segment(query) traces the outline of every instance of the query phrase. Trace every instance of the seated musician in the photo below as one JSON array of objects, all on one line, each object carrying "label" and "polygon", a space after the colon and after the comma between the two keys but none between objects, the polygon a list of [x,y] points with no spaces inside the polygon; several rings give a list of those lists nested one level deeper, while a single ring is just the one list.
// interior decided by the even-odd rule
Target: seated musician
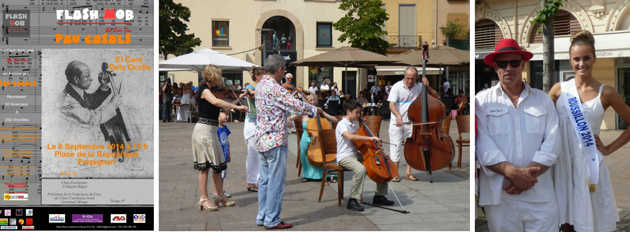
[{"label": "seated musician", "polygon": [[[349,101],[345,103],[346,116],[338,123],[336,128],[337,152],[337,160],[339,165],[354,172],[350,198],[349,197],[347,208],[351,210],[360,211],[364,210],[357,200],[361,198],[364,180],[366,176],[366,169],[362,163],[362,156],[355,147],[352,141],[358,141],[373,140],[380,143],[379,137],[372,137],[355,135],[358,128],[353,122],[358,120],[363,107],[355,101]],[[387,193],[388,184],[377,184],[377,189],[372,204],[383,205],[393,205],[394,201],[389,201],[385,196]]]}]

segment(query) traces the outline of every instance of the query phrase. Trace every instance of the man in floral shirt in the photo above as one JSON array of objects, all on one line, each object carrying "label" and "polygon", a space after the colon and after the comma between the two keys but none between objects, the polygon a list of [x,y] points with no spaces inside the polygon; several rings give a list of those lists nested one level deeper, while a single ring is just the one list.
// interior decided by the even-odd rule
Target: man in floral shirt
[{"label": "man in floral shirt", "polygon": [[268,229],[280,229],[291,228],[293,224],[281,222],[280,218],[286,175],[286,162],[288,147],[287,117],[293,113],[313,116],[324,111],[322,109],[293,98],[289,92],[279,84],[284,76],[286,69],[286,61],[283,56],[277,54],[268,57],[264,66],[266,73],[256,87],[255,102],[257,111],[256,122],[257,151],[260,159],[259,165],[260,175],[258,198],[259,209],[256,221],[257,225],[263,225]]}]

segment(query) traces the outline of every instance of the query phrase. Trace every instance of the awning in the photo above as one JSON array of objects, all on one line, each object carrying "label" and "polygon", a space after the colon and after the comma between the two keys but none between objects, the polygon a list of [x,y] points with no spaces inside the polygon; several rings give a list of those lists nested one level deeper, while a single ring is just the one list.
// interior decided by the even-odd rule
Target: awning
[{"label": "awning", "polygon": [[[596,58],[607,58],[630,57],[630,45],[627,41],[630,36],[630,31],[623,31],[621,32],[609,32],[594,34],[596,54]],[[570,37],[564,36],[554,38],[554,53],[555,60],[570,60],[569,54]],[[530,51],[535,54],[531,60],[543,60],[543,46],[540,46]]]},{"label": "awning", "polygon": [[[405,69],[406,71],[407,66],[376,66],[377,74],[378,75],[404,75]],[[440,68],[428,67],[427,67],[426,69],[427,75],[441,75]],[[422,67],[416,67],[417,71],[421,75],[422,71]]]}]

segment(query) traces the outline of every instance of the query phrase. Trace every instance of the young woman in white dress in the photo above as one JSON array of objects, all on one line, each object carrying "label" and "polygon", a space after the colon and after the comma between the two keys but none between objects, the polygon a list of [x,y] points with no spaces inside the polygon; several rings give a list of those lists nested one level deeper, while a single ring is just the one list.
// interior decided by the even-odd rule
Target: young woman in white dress
[{"label": "young woman in white dress", "polygon": [[556,196],[559,209],[559,221],[563,224],[563,231],[614,231],[619,218],[608,169],[604,159],[599,165],[599,176],[597,184],[589,186],[589,169],[581,142],[578,138],[571,122],[573,118],[566,108],[567,101],[562,89],[577,88],[584,115],[592,129],[595,139],[597,149],[604,156],[609,155],[627,143],[630,139],[630,126],[617,139],[605,146],[599,138],[600,127],[603,121],[605,110],[611,107],[626,123],[630,125],[630,110],[614,87],[608,86],[601,83],[592,76],[593,69],[596,61],[594,39],[591,33],[587,31],[581,31],[572,35],[570,49],[570,63],[576,74],[574,79],[555,84],[550,91],[549,95],[556,105],[559,119],[559,133],[562,137],[558,150],[558,159],[554,169],[554,180]]}]

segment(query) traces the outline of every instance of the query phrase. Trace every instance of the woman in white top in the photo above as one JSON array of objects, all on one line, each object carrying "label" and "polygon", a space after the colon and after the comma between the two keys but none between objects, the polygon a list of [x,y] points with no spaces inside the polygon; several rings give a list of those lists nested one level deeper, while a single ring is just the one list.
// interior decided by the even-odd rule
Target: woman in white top
[{"label": "woman in white top", "polygon": [[336,82],[335,81],[331,87],[331,91],[333,91],[337,94],[335,95],[339,95],[339,90]]},{"label": "woman in white top", "polygon": [[[586,148],[582,144],[575,131],[572,122],[575,109],[567,110],[567,105],[572,103],[566,99],[574,99],[566,94],[572,92],[579,95],[577,101],[581,103],[584,115],[591,127],[594,135],[596,146],[594,153],[600,152],[604,156],[609,155],[630,141],[630,126],[617,139],[605,146],[599,138],[599,134],[605,111],[611,105],[615,111],[626,123],[630,125],[630,108],[624,102],[620,95],[613,87],[602,84],[593,77],[592,73],[596,60],[593,34],[587,31],[581,31],[571,35],[570,58],[571,65],[576,74],[575,78],[561,83],[556,83],[549,92],[549,96],[555,102],[559,120],[559,133],[562,137],[558,152],[558,159],[554,169],[554,174],[556,198],[559,208],[559,221],[563,224],[563,231],[612,231],[616,229],[616,224],[619,220],[616,204],[610,180],[610,175],[606,164],[602,158],[598,166],[594,164],[593,171],[589,170]],[[597,184],[590,184],[590,173],[598,173]]]}]

